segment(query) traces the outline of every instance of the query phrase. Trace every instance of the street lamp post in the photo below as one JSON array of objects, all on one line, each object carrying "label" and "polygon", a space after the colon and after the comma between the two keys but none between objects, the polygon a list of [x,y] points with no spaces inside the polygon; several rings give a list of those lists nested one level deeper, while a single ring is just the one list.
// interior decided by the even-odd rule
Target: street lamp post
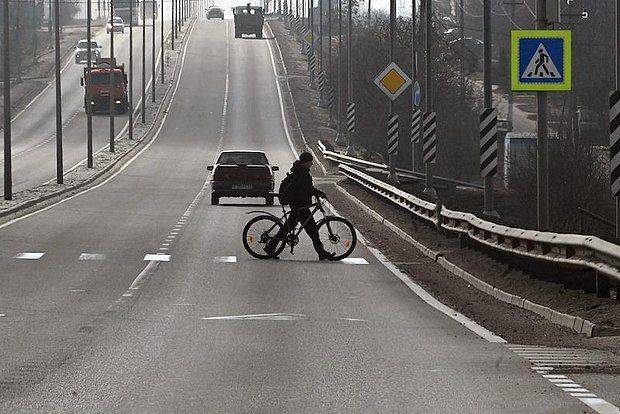
[{"label": "street lamp post", "polygon": [[9,2],[5,0],[3,3],[3,68],[3,83],[4,125],[3,137],[4,139],[4,155],[4,200],[12,200],[12,182],[11,127],[11,109],[10,94],[11,90],[10,79],[10,64],[9,13]]},{"label": "street lamp post", "polygon": [[[86,100],[85,105],[86,105],[87,129],[87,168],[93,168],[93,152],[92,119],[92,110],[91,105],[92,99],[90,95],[90,88],[86,87]],[[88,82],[91,82],[92,57],[91,44],[92,40],[91,25],[91,1],[87,0],[87,73]]]},{"label": "street lamp post", "polygon": [[151,62],[152,66],[151,81],[151,94],[152,102],[156,102],[156,92],[155,88],[156,82],[156,66],[155,68],[156,60],[155,56],[156,44],[156,15],[157,9],[155,0],[152,0],[152,39]]},{"label": "street lamp post", "polygon": [[56,180],[58,184],[63,184],[63,163],[62,110],[61,87],[60,60],[60,31],[59,0],[55,0],[54,6],[55,54],[55,79],[56,111],[56,168],[57,176]]},{"label": "street lamp post", "polygon": [[141,91],[142,95],[141,114],[141,121],[144,125],[146,121],[146,15],[145,0],[142,0],[142,64],[142,68]]},{"label": "street lamp post", "polygon": [[111,60],[110,64],[109,87],[109,110],[110,114],[109,119],[109,149],[111,153],[115,152],[115,144],[114,140],[115,136],[115,100],[114,91],[115,87],[114,83],[115,73],[115,66],[113,63],[115,58],[114,51],[114,0],[109,0],[111,25],[110,34],[110,56]]},{"label": "street lamp post", "polygon": [[133,65],[133,22],[134,14],[133,8],[134,0],[130,0],[130,21],[129,44],[129,108],[128,115],[129,119],[129,123],[128,127],[129,133],[129,140],[133,139],[134,128],[133,121],[133,114],[134,110],[133,99],[133,80],[134,76]]}]

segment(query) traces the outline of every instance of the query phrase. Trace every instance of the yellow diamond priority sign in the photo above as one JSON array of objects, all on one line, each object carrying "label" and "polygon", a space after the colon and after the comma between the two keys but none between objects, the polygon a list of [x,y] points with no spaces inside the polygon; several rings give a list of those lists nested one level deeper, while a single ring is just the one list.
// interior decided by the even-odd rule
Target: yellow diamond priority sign
[{"label": "yellow diamond priority sign", "polygon": [[309,46],[313,46],[313,35],[312,31],[308,30],[307,30],[303,37],[304,40]]},{"label": "yellow diamond priority sign", "polygon": [[404,92],[411,83],[412,81],[402,69],[400,69],[396,63],[392,62],[374,79],[374,83],[392,100],[394,100]]}]

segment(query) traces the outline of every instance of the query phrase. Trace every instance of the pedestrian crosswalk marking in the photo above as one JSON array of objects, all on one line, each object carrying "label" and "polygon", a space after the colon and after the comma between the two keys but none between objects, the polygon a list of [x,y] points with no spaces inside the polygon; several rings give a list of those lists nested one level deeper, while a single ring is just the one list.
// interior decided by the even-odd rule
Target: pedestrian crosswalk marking
[{"label": "pedestrian crosswalk marking", "polygon": [[529,62],[521,76],[522,79],[541,79],[560,78],[563,76],[554,63],[544,44],[541,42]]}]

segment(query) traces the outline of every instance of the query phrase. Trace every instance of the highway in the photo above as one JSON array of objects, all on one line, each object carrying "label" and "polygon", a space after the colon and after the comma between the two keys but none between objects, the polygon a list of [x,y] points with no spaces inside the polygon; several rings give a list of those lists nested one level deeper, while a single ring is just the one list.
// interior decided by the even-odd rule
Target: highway
[{"label": "highway", "polygon": [[[277,56],[274,40],[234,39],[232,21],[198,21],[190,36],[179,82],[162,128],[150,145],[104,184],[36,214],[0,226],[0,326],[4,334],[0,338],[0,412],[244,413],[309,412],[520,413],[583,413],[590,409],[531,370],[530,365],[483,329],[479,335],[429,305],[409,289],[361,242],[353,255],[359,264],[318,262],[305,235],[294,256],[284,253],[279,261],[258,261],[243,251],[240,235],[252,206],[248,200],[222,200],[220,207],[209,204],[209,180],[205,169],[223,149],[262,149],[284,175],[295,158],[283,121],[271,52]],[[157,260],[143,260],[147,254],[158,254]],[[82,105],[80,93],[73,107]],[[277,214],[279,206],[267,208]]]},{"label": "highway", "polygon": [[[55,87],[53,83],[47,88],[23,110],[14,115],[12,124],[13,184],[14,193],[40,185],[56,177],[55,139],[56,123]],[[73,54],[61,66],[64,168],[67,170],[86,158],[86,116],[84,110],[84,89],[80,84],[84,65],[74,63]],[[133,83],[134,105],[137,109],[141,98],[142,67],[141,63],[142,43],[142,27],[134,27],[134,79]],[[95,152],[109,143],[109,116],[95,115],[93,119],[93,142]],[[129,71],[129,28],[127,27],[124,34],[114,33],[115,56],[119,64],[125,64],[125,71]],[[102,57],[108,57],[110,52],[110,35],[105,34],[105,28],[93,29],[93,39],[103,46]],[[152,27],[147,19],[146,38],[146,82],[150,85],[151,75],[151,51]],[[117,115],[115,123],[116,136],[128,125],[128,115]],[[160,53],[160,38],[161,28],[159,20],[156,24],[156,56]],[[165,37],[170,31],[170,21],[164,21]],[[162,91],[158,70],[156,87]],[[150,88],[147,88],[147,100],[149,96]],[[0,171],[2,177],[5,171]],[[1,150],[4,143],[0,143]]]}]

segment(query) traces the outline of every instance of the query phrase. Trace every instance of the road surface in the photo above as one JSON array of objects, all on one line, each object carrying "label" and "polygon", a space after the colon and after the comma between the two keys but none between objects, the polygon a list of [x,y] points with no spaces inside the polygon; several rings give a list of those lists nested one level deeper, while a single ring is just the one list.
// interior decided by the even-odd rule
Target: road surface
[{"label": "road surface", "polygon": [[[268,43],[274,40],[234,39],[231,21],[198,21],[190,38],[178,88],[162,129],[150,147],[107,183],[40,213],[1,227],[0,278],[0,350],[0,412],[24,413],[41,412],[203,413],[344,412],[486,413],[583,413],[590,409],[531,370],[529,364],[500,343],[489,342],[428,305],[405,286],[361,243],[352,256],[363,264],[318,262],[306,238],[293,255],[283,254],[281,261],[258,261],[244,253],[239,236],[252,207],[247,200],[222,200],[222,206],[210,206],[208,177],[205,168],[222,149],[265,149],[272,163],[286,171],[295,158],[284,129]],[[170,262],[143,260],[146,254],[170,254]]]}]

